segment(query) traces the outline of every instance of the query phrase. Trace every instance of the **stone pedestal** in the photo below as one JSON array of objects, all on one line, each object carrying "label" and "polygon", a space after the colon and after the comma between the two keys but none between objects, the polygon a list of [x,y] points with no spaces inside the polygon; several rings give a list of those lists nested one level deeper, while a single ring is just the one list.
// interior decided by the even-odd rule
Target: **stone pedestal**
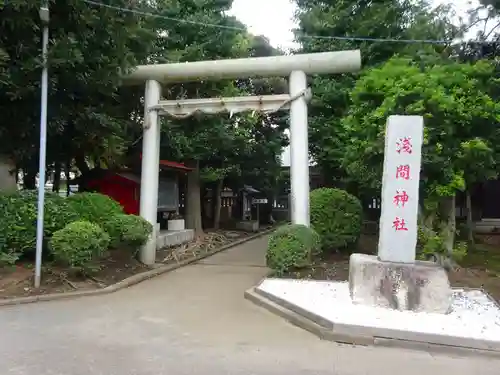
[{"label": "stone pedestal", "polygon": [[156,245],[158,250],[175,246],[190,242],[194,239],[194,230],[190,229],[186,229],[184,230],[178,230],[174,231],[164,230],[158,232],[157,241]]},{"label": "stone pedestal", "polygon": [[353,303],[402,310],[409,310],[417,312],[438,313],[449,313],[452,300],[452,292],[446,271],[434,263],[430,262],[416,261],[412,263],[397,263],[380,261],[376,256],[361,254],[352,254],[350,258],[349,277],[349,289]]},{"label": "stone pedestal", "polygon": [[259,222],[257,221],[250,220],[246,220],[244,221],[240,221],[236,223],[236,229],[245,231],[250,232],[258,232],[259,228]]},{"label": "stone pedestal", "polygon": [[185,220],[183,219],[173,219],[167,221],[167,227],[169,231],[181,231],[185,230]]}]

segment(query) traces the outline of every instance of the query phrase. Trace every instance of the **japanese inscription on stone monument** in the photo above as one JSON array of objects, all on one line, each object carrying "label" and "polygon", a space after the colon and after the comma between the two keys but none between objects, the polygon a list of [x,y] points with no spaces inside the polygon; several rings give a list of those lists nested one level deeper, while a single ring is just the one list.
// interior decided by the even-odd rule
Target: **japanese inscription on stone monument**
[{"label": "japanese inscription on stone monument", "polygon": [[382,183],[382,200],[378,254],[380,260],[384,261],[406,263],[413,263],[415,259],[418,227],[417,223],[419,186],[421,159],[421,151],[423,135],[423,118],[419,116],[389,116],[386,127],[384,165]]}]

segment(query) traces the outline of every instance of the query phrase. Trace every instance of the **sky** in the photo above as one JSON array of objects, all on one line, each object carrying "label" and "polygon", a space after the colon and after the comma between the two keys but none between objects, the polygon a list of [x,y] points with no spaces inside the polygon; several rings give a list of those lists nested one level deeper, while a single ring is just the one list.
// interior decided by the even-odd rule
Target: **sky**
[{"label": "sky", "polygon": [[[294,27],[293,17],[295,8],[290,0],[234,0],[230,14],[235,16],[248,27],[251,33],[257,35],[265,35],[270,41],[273,46],[285,49],[294,47],[292,30]],[[432,0],[435,6],[452,2],[458,15],[465,15],[466,10],[477,4],[477,0]],[[283,150],[282,161],[283,165],[290,166],[290,153],[289,146]]]},{"label": "sky", "polygon": [[[234,0],[232,9],[230,13],[234,15],[241,21],[246,24],[250,31],[254,34],[267,36],[275,47],[280,47],[288,48],[293,45],[293,36],[291,30],[294,26],[293,18],[294,12],[294,6],[290,0]],[[477,3],[477,0],[433,0],[434,5],[453,3],[457,13],[464,14],[465,11]]]},{"label": "sky", "polygon": [[240,21],[246,24],[250,32],[254,34],[267,36],[275,47],[281,47],[288,48],[292,46],[293,38],[291,30],[294,26],[293,17],[294,7],[289,0],[234,0],[231,14],[235,15]]}]

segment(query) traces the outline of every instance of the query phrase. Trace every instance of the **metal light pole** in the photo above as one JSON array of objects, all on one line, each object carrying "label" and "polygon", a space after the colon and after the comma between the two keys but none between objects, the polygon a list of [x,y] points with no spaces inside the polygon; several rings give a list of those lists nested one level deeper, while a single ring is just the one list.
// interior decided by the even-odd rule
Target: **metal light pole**
[{"label": "metal light pole", "polygon": [[35,272],[34,287],[39,289],[41,281],[41,270],[43,243],[44,221],[44,212],[46,165],[46,145],[47,123],[47,107],[48,85],[48,73],[47,60],[49,32],[49,10],[48,3],[41,7],[39,12],[41,21],[43,25],[42,50],[42,58],[43,64],[41,80],[41,100],[40,123],[40,143],[39,166],[38,204],[37,219],[36,244],[36,257]]}]

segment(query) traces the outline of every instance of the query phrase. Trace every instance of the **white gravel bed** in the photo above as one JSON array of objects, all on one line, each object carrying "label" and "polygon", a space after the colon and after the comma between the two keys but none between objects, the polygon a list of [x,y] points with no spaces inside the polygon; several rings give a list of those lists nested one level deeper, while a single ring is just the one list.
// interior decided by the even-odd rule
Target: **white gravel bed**
[{"label": "white gravel bed", "polygon": [[418,333],[442,335],[500,342],[500,308],[486,294],[478,290],[472,290],[454,289],[452,308],[452,312],[448,314],[415,313],[408,311],[398,311],[382,308],[357,305],[352,303],[347,282],[277,279],[270,278],[263,281],[257,288],[334,323],[348,325],[399,330]]}]

